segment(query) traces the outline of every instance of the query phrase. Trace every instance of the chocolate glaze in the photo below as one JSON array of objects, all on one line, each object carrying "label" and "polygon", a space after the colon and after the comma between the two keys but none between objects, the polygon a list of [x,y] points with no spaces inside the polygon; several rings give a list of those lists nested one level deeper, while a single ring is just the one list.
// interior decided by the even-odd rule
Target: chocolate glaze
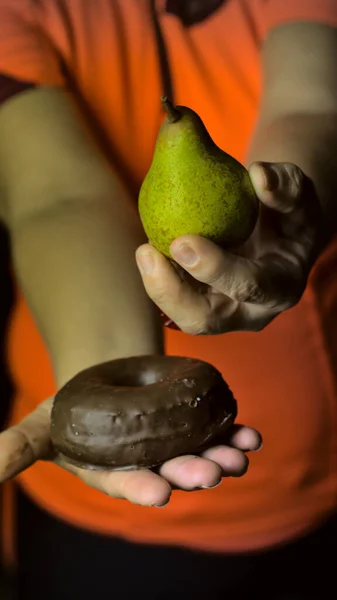
[{"label": "chocolate glaze", "polygon": [[79,373],[57,393],[53,406],[51,424],[51,437],[55,448],[71,462],[90,468],[130,469],[144,467],[154,467],[171,458],[185,454],[197,453],[205,449],[233,423],[237,413],[237,406],[232,394],[219,372],[210,364],[191,358],[164,356],[144,356],[120,359],[95,366]]}]

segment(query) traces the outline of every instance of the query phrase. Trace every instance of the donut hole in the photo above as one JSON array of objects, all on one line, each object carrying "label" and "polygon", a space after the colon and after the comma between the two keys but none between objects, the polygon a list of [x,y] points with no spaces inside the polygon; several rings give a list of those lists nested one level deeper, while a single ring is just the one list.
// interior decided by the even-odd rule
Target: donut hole
[{"label": "donut hole", "polygon": [[145,370],[143,371],[136,371],[132,373],[128,373],[127,377],[120,376],[122,377],[114,376],[113,386],[124,387],[144,387],[156,384],[162,381],[162,379],[158,373],[153,370]]}]

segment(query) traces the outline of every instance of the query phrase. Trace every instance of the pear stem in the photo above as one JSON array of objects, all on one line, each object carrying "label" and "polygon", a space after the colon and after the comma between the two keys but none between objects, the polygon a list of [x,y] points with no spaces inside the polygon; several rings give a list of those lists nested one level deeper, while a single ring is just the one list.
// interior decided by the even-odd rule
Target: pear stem
[{"label": "pear stem", "polygon": [[167,97],[163,97],[162,96],[161,101],[167,114],[168,121],[171,123],[174,123],[181,119],[181,114],[177,109],[170,101]]}]

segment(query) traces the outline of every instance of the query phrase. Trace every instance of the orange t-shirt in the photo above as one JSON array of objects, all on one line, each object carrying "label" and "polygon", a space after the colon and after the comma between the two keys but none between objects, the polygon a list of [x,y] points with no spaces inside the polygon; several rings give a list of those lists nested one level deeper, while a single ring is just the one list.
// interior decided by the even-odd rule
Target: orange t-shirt
[{"label": "orange t-shirt", "polygon": [[[282,315],[260,333],[235,333],[211,337],[193,337],[174,331],[166,332],[168,353],[197,357],[213,363],[223,374],[238,399],[240,421],[258,428],[264,436],[264,450],[251,456],[250,471],[242,478],[227,479],[216,489],[195,493],[174,492],[170,506],[160,511],[105,497],[55,465],[40,462],[21,475],[20,480],[26,490],[41,506],[73,524],[139,541],[187,545],[220,551],[241,551],[275,544],[311,528],[337,509],[337,376],[333,368],[337,363],[337,283],[333,276],[337,255],[337,244],[331,244],[313,273],[307,290],[300,304]],[[0,72],[25,81],[66,86],[68,77],[85,100],[94,122],[105,132],[111,154],[134,190],[138,189],[149,166],[161,117],[159,100],[162,92],[157,48],[148,0],[0,0]],[[165,10],[166,2],[158,2],[158,15],[166,42],[176,101],[194,108],[201,116],[216,143],[243,162],[256,116],[260,95],[260,45],[270,29],[282,23],[306,19],[337,25],[337,0],[231,0],[220,3],[209,17],[191,26],[184,26],[178,16]],[[19,293],[11,322],[9,337],[9,360],[16,388],[14,420],[20,419],[55,390],[49,358],[23,297]]]}]

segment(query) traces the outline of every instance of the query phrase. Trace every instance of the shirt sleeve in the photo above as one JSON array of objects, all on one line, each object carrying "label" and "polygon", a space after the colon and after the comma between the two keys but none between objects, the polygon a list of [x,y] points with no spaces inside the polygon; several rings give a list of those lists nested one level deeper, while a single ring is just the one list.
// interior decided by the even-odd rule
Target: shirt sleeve
[{"label": "shirt sleeve", "polygon": [[308,21],[325,24],[330,26],[337,27],[337,0],[252,0],[246,0],[247,4],[252,8],[254,3],[254,20],[258,35],[261,40],[265,39],[270,30],[280,25],[298,21]]},{"label": "shirt sleeve", "polygon": [[64,86],[64,81],[61,59],[48,34],[43,28],[43,13],[41,0],[0,0],[0,74],[18,81],[39,85],[49,85]]}]

